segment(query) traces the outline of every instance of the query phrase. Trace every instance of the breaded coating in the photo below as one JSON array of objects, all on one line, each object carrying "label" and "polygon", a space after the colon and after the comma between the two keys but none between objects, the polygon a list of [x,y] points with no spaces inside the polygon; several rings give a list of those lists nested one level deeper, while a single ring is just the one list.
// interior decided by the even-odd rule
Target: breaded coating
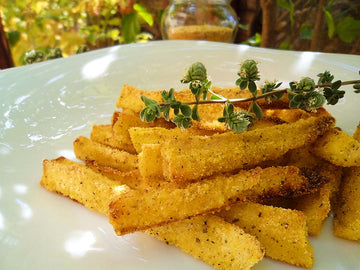
[{"label": "breaded coating", "polygon": [[353,135],[353,138],[358,141],[360,141],[360,121]]},{"label": "breaded coating", "polygon": [[313,170],[305,168],[300,168],[293,166],[286,166],[282,167],[272,167],[264,168],[261,172],[261,181],[246,193],[248,193],[248,199],[255,201],[262,201],[281,197],[284,198],[295,198],[307,194],[313,193],[321,186],[329,181],[329,179],[320,175],[320,174]]},{"label": "breaded coating", "polygon": [[84,161],[89,160],[94,160],[98,164],[102,166],[107,166],[112,167],[121,171],[129,171],[137,169],[138,165],[138,160],[137,156],[124,151],[101,144],[93,141],[83,136],[79,136],[73,143],[74,152],[77,158]]},{"label": "breaded coating", "polygon": [[263,111],[263,115],[266,116],[274,116],[279,118],[286,122],[295,122],[301,119],[306,119],[310,117],[311,116],[310,113],[307,112],[301,109],[264,109]]},{"label": "breaded coating", "polygon": [[90,135],[90,139],[95,142],[99,143],[115,148],[122,150],[127,151],[127,148],[117,140],[115,140],[113,136],[112,126],[113,125],[110,124],[106,125],[93,125],[92,130]]},{"label": "breaded coating", "polygon": [[[350,240],[360,241],[360,167],[351,167],[349,168],[344,168],[344,174],[340,188],[339,194],[334,209],[333,234],[338,237]],[[360,141],[360,122],[353,136],[356,141]]]},{"label": "breaded coating", "polygon": [[[139,89],[133,86],[126,84],[124,84],[121,91],[116,103],[116,108],[129,109],[135,112],[139,113],[145,106],[141,99],[142,94],[143,95],[158,102],[162,102],[161,94],[164,90],[147,90]],[[193,94],[187,89],[185,90],[175,92],[175,97],[182,101],[189,101],[193,100]]]},{"label": "breaded coating", "polygon": [[264,251],[259,242],[255,237],[246,233],[237,226],[231,224],[216,216],[210,215],[198,216],[172,223],[164,226],[152,228],[145,232],[171,245],[175,245],[187,253],[195,257],[200,259],[218,269],[229,270],[249,269],[263,258]]},{"label": "breaded coating", "polygon": [[344,169],[344,175],[339,196],[338,201],[334,210],[333,232],[335,236],[346,239],[351,240],[360,241],[360,167],[351,167]]},{"label": "breaded coating", "polygon": [[109,178],[122,184],[125,184],[131,188],[145,192],[151,189],[161,188],[164,184],[168,187],[178,188],[180,186],[173,182],[167,182],[163,180],[165,179],[159,178],[150,178],[152,179],[142,177],[140,173],[139,169],[131,171],[125,172],[120,171],[111,167],[100,166],[94,161],[86,161],[86,166],[99,173]]},{"label": "breaded coating", "polygon": [[263,116],[271,116],[276,117],[286,122],[295,122],[301,119],[306,119],[312,116],[331,116],[331,114],[322,107],[315,112],[308,112],[304,110],[300,109],[288,109],[290,108],[282,109],[264,109],[263,112]]},{"label": "breaded coating", "polygon": [[[253,265],[263,258],[264,252],[259,243],[254,237],[247,234],[237,227],[225,222],[221,218],[209,215],[204,217],[200,216],[192,219],[188,219],[177,222],[170,226],[158,227],[153,231],[146,232],[161,240],[176,245],[186,252],[220,269],[248,269]],[[40,183],[44,188],[70,198],[82,204],[86,207],[106,215],[109,215],[108,206],[112,198],[120,196],[131,189],[126,185],[121,185],[118,181],[110,180],[102,174],[94,172],[91,168],[61,157],[55,160],[44,160],[43,165],[43,175]],[[196,243],[192,250],[187,249],[191,246],[191,243]]]},{"label": "breaded coating", "polygon": [[160,144],[146,144],[142,145],[142,150],[138,157],[140,175],[145,179],[163,179],[162,160],[162,158],[160,150],[161,148]]},{"label": "breaded coating", "polygon": [[138,169],[124,172],[108,166],[101,166],[94,161],[92,160],[86,160],[85,163],[86,166],[94,171],[103,175],[110,179],[119,182],[117,183],[125,184],[131,188],[132,189],[139,189],[143,184],[142,178],[140,174]]},{"label": "breaded coating", "polygon": [[121,112],[114,112],[112,119],[112,126],[114,139],[120,143],[124,149],[131,153],[137,153],[131,141],[130,136],[128,130],[132,127],[161,127],[169,129],[174,128],[175,124],[171,122],[167,121],[163,118],[156,118],[153,122],[149,123],[144,122],[140,119],[140,115],[130,110],[124,110]]},{"label": "breaded coating", "polygon": [[288,165],[294,165],[300,167],[310,168],[314,170],[324,177],[328,178],[330,181],[322,186],[314,193],[299,197],[295,199],[291,199],[285,203],[287,207],[303,211],[307,217],[308,231],[309,235],[319,235],[326,219],[329,215],[332,207],[333,202],[332,201],[339,189],[342,175],[342,168],[329,163],[311,153],[311,145],[290,151],[288,155]]},{"label": "breaded coating", "polygon": [[312,194],[306,195],[301,197],[296,200],[292,200],[292,208],[302,211],[306,214],[307,218],[308,230],[309,235],[315,236],[316,235],[320,235],[323,225],[326,219],[329,215],[332,208],[333,207],[332,200],[335,194],[338,190],[342,175],[342,168],[329,164],[328,166],[324,165],[324,166],[319,167],[322,175],[326,176],[330,181],[324,185],[320,187],[318,191]]},{"label": "breaded coating", "polygon": [[248,202],[234,204],[229,210],[223,210],[218,214],[225,219],[225,221],[230,222],[238,226],[248,233],[255,236],[265,248],[265,256],[291,264],[297,266],[307,268],[312,268],[314,261],[313,248],[309,242],[306,224],[306,215],[300,211],[264,205]]},{"label": "breaded coating", "polygon": [[294,123],[284,124],[261,129],[257,129],[237,134],[230,132],[208,136],[196,136],[184,138],[179,138],[176,140],[169,140],[162,144],[161,154],[163,158],[163,164],[164,176],[170,180],[180,182],[194,180],[208,176],[218,172],[228,172],[248,166],[253,166],[267,160],[274,160],[285,154],[288,150],[297,148],[315,141],[319,135],[323,134],[334,125],[334,120],[332,117],[323,116],[319,117],[311,117],[305,120],[302,119]]},{"label": "breaded coating", "polygon": [[345,167],[356,166],[360,166],[360,142],[355,140],[354,138],[344,132],[337,129],[333,128],[326,133],[314,143],[312,150],[314,154],[330,162],[335,165]]},{"label": "breaded coating", "polygon": [[129,187],[118,182],[109,179],[103,175],[95,172],[91,169],[82,164],[71,161],[63,157],[52,160],[43,160],[43,174],[40,183],[41,186],[49,190],[70,198],[82,204],[88,208],[99,212],[108,216],[109,210],[108,204],[114,196],[119,196],[129,191]]},{"label": "breaded coating", "polygon": [[[171,139],[176,141],[180,136],[181,138],[190,137],[195,135],[206,136],[210,136],[220,132],[214,130],[202,129],[199,126],[186,129],[175,128],[173,129],[168,129],[160,127],[153,127],[149,128],[139,127],[132,127],[128,129],[129,134],[134,147],[137,153],[140,153],[142,150],[142,145],[147,144],[160,144],[166,141]],[[283,121],[277,118],[273,117],[266,117],[259,120],[254,121],[254,124],[249,127],[249,131],[250,130],[265,128],[285,123]]]},{"label": "breaded coating", "polygon": [[142,150],[142,145],[147,144],[158,144],[162,143],[167,140],[172,139],[176,139],[180,137],[187,137],[197,135],[213,135],[205,129],[203,133],[198,129],[193,130],[191,129],[179,129],[181,128],[168,129],[160,127],[145,128],[143,127],[133,127],[128,130],[131,140],[136,151],[139,154]]},{"label": "breaded coating", "polygon": [[166,187],[144,193],[133,190],[115,200],[110,203],[110,222],[113,226],[117,234],[120,235],[146,229],[152,227],[162,225],[189,217],[214,211],[238,201],[245,199],[244,192],[251,188],[259,182],[261,169],[257,168],[249,171],[242,171],[234,175],[221,175],[189,185],[184,188],[171,189]]}]

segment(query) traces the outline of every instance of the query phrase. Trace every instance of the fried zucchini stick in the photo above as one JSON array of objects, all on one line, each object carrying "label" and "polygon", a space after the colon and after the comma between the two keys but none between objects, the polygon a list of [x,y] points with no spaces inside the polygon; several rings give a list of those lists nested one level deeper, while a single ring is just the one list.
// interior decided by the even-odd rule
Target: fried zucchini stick
[{"label": "fried zucchini stick", "polygon": [[[360,241],[360,166],[356,167],[344,168],[344,176],[342,181],[338,198],[334,212],[335,213],[333,223],[333,234],[338,237],[350,240]],[[355,140],[360,141],[360,122],[353,136]]]},{"label": "fried zucchini stick", "polygon": [[218,269],[228,270],[249,269],[264,257],[264,251],[259,242],[255,237],[246,233],[240,228],[225,221],[219,217],[211,215],[198,216],[178,221],[164,226],[152,228],[145,232],[169,244],[177,246],[187,253],[208,263]]},{"label": "fried zucchini stick", "polygon": [[323,178],[311,173],[307,173],[307,178],[302,171],[295,167],[272,167],[263,169],[258,168],[248,171],[241,171],[234,175],[220,175],[187,185],[186,187],[174,189],[163,188],[147,192],[142,194],[137,191],[131,191],[110,203],[110,222],[113,226],[117,234],[120,235],[161,225],[189,217],[215,211],[228,206],[238,201],[243,201],[247,199],[259,201],[265,198],[284,197],[298,196],[312,192],[327,179]]},{"label": "fried zucchini stick", "polygon": [[235,204],[228,210],[222,210],[218,215],[224,218],[226,222],[230,222],[238,226],[248,233],[255,236],[265,248],[265,256],[291,264],[297,266],[308,268],[312,267],[314,262],[313,249],[309,241],[306,223],[306,215],[300,211],[270,206],[249,202]]},{"label": "fried zucchini stick", "polygon": [[259,182],[261,169],[257,168],[249,171],[242,171],[234,175],[221,175],[196,183],[191,184],[183,188],[172,189],[164,188],[154,190],[144,193],[134,190],[119,198],[110,203],[110,222],[118,235],[122,235],[156,226],[162,225],[179,220],[200,214],[208,213],[229,205],[236,201],[245,200],[244,192],[254,186]]},{"label": "fried zucchini stick", "polygon": [[117,140],[115,140],[113,134],[112,127],[109,123],[108,125],[93,125],[93,127],[90,135],[90,139],[95,142],[103,144],[121,150],[127,151],[127,149],[122,143]]},{"label": "fried zucchini stick", "polygon": [[103,214],[108,215],[109,211],[109,201],[115,196],[123,194],[129,191],[129,187],[118,182],[109,179],[103,175],[95,172],[91,169],[82,164],[71,161],[63,157],[52,160],[43,160],[43,174],[40,183],[40,185],[48,190],[70,198],[82,204],[89,209],[95,210]]},{"label": "fried zucchini stick", "polygon": [[352,137],[344,132],[334,128],[327,132],[313,144],[312,152],[316,155],[330,162],[335,165],[345,167],[356,166],[360,166],[360,142],[356,140]]},{"label": "fried zucchini stick", "polygon": [[320,235],[324,222],[329,215],[332,207],[333,202],[332,201],[339,189],[342,175],[342,168],[334,165],[316,156],[311,153],[311,145],[296,149],[287,154],[288,160],[286,165],[292,165],[304,168],[311,168],[323,176],[329,179],[330,181],[322,186],[314,193],[299,197],[295,199],[291,199],[287,202],[283,202],[283,206],[302,211],[306,214],[307,218],[308,231],[309,235]]},{"label": "fried zucchini stick", "polygon": [[73,145],[74,151],[77,158],[84,161],[88,160],[92,160],[96,161],[99,165],[112,167],[117,169],[121,171],[130,171],[136,169],[138,166],[138,160],[137,156],[124,151],[101,144],[93,141],[83,136],[79,136],[74,142]]},{"label": "fried zucchini stick", "polygon": [[114,140],[118,141],[122,146],[125,150],[131,153],[136,153],[136,152],[132,143],[130,137],[128,130],[132,127],[161,127],[169,129],[174,128],[176,125],[162,118],[157,118],[152,123],[148,123],[141,121],[139,113],[136,113],[130,110],[126,109],[121,112],[115,111],[112,118],[112,124],[113,134]]},{"label": "fried zucchini stick", "polygon": [[[263,258],[264,252],[258,241],[252,236],[247,234],[236,226],[226,222],[221,218],[213,216],[199,217],[179,221],[167,226],[154,228],[145,232],[169,244],[173,244],[193,256],[219,269],[248,269]],[[125,185],[121,185],[116,181],[108,179],[101,174],[95,172],[81,164],[63,158],[59,158],[55,160],[45,160],[43,164],[43,175],[40,183],[44,188],[68,197],[82,204],[88,208],[99,212],[108,216],[108,205],[114,196],[121,196],[130,189]]]},{"label": "fried zucchini stick", "polygon": [[214,135],[209,137],[199,136],[195,136],[187,138],[179,138],[176,140],[169,140],[162,144],[161,154],[163,158],[163,173],[166,179],[178,182],[189,181],[194,180],[208,176],[218,172],[228,172],[248,166],[253,166],[267,160],[274,160],[285,154],[288,150],[297,148],[315,141],[319,135],[323,134],[333,126],[334,120],[332,117],[323,116],[319,117],[311,117],[305,120],[300,120],[294,123],[279,125],[262,129],[257,129],[237,134],[230,132]]}]

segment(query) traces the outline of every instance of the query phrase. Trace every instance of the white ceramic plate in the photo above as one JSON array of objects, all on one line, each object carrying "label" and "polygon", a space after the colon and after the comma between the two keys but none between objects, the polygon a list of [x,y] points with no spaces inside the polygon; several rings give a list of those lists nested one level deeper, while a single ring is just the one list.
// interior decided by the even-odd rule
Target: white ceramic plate
[{"label": "white ceramic plate", "polygon": [[[62,59],[49,61],[33,65],[0,71],[0,225],[0,269],[89,269],[206,269],[212,268],[175,248],[140,233],[117,237],[106,217],[88,210],[80,205],[42,189],[38,184],[42,174],[42,159],[55,158],[62,155],[73,159],[72,142],[79,135],[89,136],[93,124],[109,123],[122,85],[126,83],[144,89],[156,89],[183,88],[179,81],[188,65],[196,61],[203,61],[215,86],[234,86],[240,61],[250,58],[258,61],[262,78],[287,81],[299,79],[304,76],[313,76],[327,68],[340,80],[358,79],[360,56],[356,56],[272,50],[220,43],[181,41],[163,41],[143,44],[112,47]],[[360,269],[360,244],[334,238],[331,232],[331,219],[328,219],[321,236],[310,238],[315,250],[315,269]],[[359,112],[360,96],[355,97],[350,87],[345,87],[348,91],[345,100],[338,105],[329,109],[338,119],[338,125],[351,135],[360,119]],[[292,269],[287,265],[266,259],[256,265],[253,269]]]}]

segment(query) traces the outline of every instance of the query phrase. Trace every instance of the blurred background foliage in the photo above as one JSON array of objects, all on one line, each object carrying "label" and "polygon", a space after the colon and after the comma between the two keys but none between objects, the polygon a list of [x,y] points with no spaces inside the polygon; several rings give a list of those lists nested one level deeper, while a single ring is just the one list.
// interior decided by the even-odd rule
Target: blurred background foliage
[{"label": "blurred background foliage", "polygon": [[[34,62],[59,57],[65,57],[80,52],[121,44],[161,39],[160,30],[160,20],[162,12],[168,4],[169,0],[80,0],[76,1],[66,0],[2,0],[0,13],[7,41],[11,51],[12,58],[16,66],[26,64],[25,58],[27,51],[30,62]],[[360,0],[322,0],[318,1],[304,0],[234,0],[231,4],[239,16],[240,26],[237,37],[235,42],[257,46],[296,50],[308,50],[360,54]],[[34,57],[34,51],[43,53],[38,58]]]},{"label": "blurred background foliage", "polygon": [[78,1],[66,0],[52,0],[48,1],[40,0],[5,0],[2,6],[2,14],[4,27],[15,64],[18,65],[24,64],[24,57],[26,52],[30,50],[40,50],[47,54],[51,53],[51,49],[59,48],[64,56],[75,54],[79,48],[95,49],[120,44],[145,41],[153,38],[152,34],[148,32],[142,32],[142,25],[154,26],[154,21],[153,14],[147,11],[145,6],[135,1],[119,0],[82,0]]}]

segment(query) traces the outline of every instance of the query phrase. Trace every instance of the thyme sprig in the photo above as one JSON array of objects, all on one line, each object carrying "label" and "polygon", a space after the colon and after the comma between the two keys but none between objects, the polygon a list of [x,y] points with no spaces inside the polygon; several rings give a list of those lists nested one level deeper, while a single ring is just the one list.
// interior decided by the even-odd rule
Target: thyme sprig
[{"label": "thyme sprig", "polygon": [[[340,90],[340,86],[352,84],[356,93],[360,93],[360,80],[355,80],[342,82],[341,80],[334,81],[334,77],[328,70],[318,74],[318,80],[317,84],[311,77],[305,77],[298,81],[293,81],[289,83],[289,88],[279,89],[283,82],[271,81],[265,81],[264,85],[258,88],[256,82],[260,80],[259,72],[257,64],[254,60],[246,60],[241,65],[238,74],[239,78],[235,82],[242,91],[248,89],[252,96],[247,98],[232,99],[228,99],[210,90],[211,84],[207,77],[207,72],[205,66],[199,62],[192,64],[180,82],[187,84],[194,97],[194,101],[187,102],[183,102],[176,99],[173,87],[168,91],[165,90],[160,94],[164,102],[160,103],[145,96],[140,97],[146,106],[140,113],[142,121],[151,122],[158,118],[163,117],[170,122],[170,112],[173,111],[174,116],[171,121],[175,123],[178,127],[185,129],[193,125],[193,121],[201,121],[198,111],[198,106],[203,104],[220,103],[224,103],[223,115],[217,120],[224,123],[226,127],[237,133],[245,131],[252,123],[255,118],[259,119],[263,117],[262,109],[257,101],[263,99],[268,102],[282,98],[284,94],[288,93],[289,104],[289,108],[298,108],[310,111],[315,111],[326,103],[329,105],[335,105],[345,94],[345,90]],[[234,110],[234,105],[244,102],[251,102],[247,112]],[[211,94],[208,100],[209,93]]]}]

